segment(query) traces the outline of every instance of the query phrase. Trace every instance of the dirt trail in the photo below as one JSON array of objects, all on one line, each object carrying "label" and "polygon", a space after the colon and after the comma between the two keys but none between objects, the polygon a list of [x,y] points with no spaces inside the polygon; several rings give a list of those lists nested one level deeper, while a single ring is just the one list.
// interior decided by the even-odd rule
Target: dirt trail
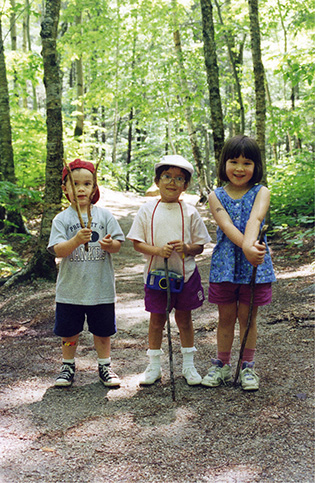
[{"label": "dirt trail", "polygon": [[[313,338],[314,316],[314,268],[306,253],[299,261],[291,259],[286,246],[279,240],[271,244],[278,281],[274,286],[274,303],[262,309],[259,316],[259,336],[256,363],[261,380],[260,391],[250,394],[228,385],[215,389],[187,386],[181,376],[181,359],[178,332],[172,318],[172,329],[177,402],[172,402],[169,373],[166,335],[163,344],[163,380],[151,387],[141,388],[137,385],[137,376],[146,366],[148,316],[143,307],[142,257],[134,251],[131,243],[126,241],[119,255],[114,256],[118,300],[116,304],[118,332],[112,342],[113,367],[123,380],[120,389],[107,389],[98,382],[96,358],[91,336],[86,330],[82,333],[77,355],[77,376],[72,388],[58,389],[51,387],[60,365],[60,343],[52,332],[54,313],[54,284],[38,281],[0,292],[1,379],[0,394],[0,483],[7,483],[70,483],[141,482],[192,483],[313,482],[314,429],[314,347]],[[217,309],[206,302],[193,316],[196,335],[196,366],[202,375],[206,374],[211,357],[215,356]],[[101,202],[117,216],[126,234],[138,207],[146,200],[135,195],[116,193],[102,188]],[[212,243],[197,260],[203,284],[206,291]],[[206,208],[201,206],[200,211],[214,239],[215,227]],[[236,367],[239,345],[235,339],[232,365]],[[189,201],[194,202],[197,198],[190,196]]]}]

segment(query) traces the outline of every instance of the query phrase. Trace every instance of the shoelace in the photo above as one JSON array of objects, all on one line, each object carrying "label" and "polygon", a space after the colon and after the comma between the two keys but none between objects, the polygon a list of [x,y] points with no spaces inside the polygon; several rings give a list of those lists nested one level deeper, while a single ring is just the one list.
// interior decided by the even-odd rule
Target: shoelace
[{"label": "shoelace", "polygon": [[100,371],[103,377],[107,380],[111,379],[112,378],[117,377],[115,373],[113,371],[110,366],[102,365],[100,367]]},{"label": "shoelace", "polygon": [[209,372],[208,375],[210,376],[215,375],[218,371],[219,373],[220,369],[219,367],[214,367],[216,368],[212,368]]},{"label": "shoelace", "polygon": [[60,378],[66,379],[68,377],[72,376],[74,373],[74,371],[72,367],[68,365],[63,365],[61,369],[60,375],[58,376],[58,380]]},{"label": "shoelace", "polygon": [[214,367],[209,371],[208,376],[212,376],[219,372],[220,372],[218,379],[224,384],[222,385],[227,385],[227,381],[222,377],[222,374],[220,370],[221,368],[219,366],[215,366],[217,367]]}]

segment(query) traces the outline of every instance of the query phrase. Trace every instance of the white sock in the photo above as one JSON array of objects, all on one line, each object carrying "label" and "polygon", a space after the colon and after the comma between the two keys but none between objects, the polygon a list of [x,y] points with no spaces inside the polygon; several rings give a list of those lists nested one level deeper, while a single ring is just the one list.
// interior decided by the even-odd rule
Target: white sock
[{"label": "white sock", "polygon": [[75,359],[74,358],[72,359],[63,359],[63,363],[72,364],[76,363],[75,362]]},{"label": "white sock", "polygon": [[106,365],[110,364],[111,360],[110,356],[109,358],[98,358],[97,361],[98,359],[98,364],[101,365],[107,364]]},{"label": "white sock", "polygon": [[150,349],[147,350],[147,354],[149,357],[150,365],[161,367],[161,363],[160,358],[163,353],[163,350],[161,349],[154,350]]},{"label": "white sock", "polygon": [[183,369],[187,367],[194,367],[194,353],[198,350],[194,347],[181,347],[181,351],[183,358],[183,366],[182,364]]}]

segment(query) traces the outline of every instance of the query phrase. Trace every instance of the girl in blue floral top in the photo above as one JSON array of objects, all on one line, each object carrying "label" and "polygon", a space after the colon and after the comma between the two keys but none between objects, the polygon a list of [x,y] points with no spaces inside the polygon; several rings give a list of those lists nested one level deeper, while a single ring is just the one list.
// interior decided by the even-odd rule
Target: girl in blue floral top
[{"label": "girl in blue floral top", "polygon": [[257,239],[270,203],[270,192],[266,187],[259,184],[263,171],[260,150],[255,140],[246,136],[238,135],[227,141],[222,151],[219,167],[219,178],[226,184],[212,192],[209,196],[210,209],[218,225],[217,232],[217,242],[212,255],[209,283],[209,301],[218,305],[219,319],[217,334],[217,359],[212,359],[212,367],[202,381],[203,386],[215,387],[232,379],[230,360],[236,322],[238,318],[240,330],[240,340],[242,340],[247,323],[250,299],[250,283],[253,267],[257,267],[254,303],[251,325],[244,351],[240,375],[241,385],[244,390],[257,390],[259,386],[259,379],[253,368],[257,337],[257,327],[256,322],[258,307],[271,303],[271,282],[276,281],[266,239],[260,245]]}]

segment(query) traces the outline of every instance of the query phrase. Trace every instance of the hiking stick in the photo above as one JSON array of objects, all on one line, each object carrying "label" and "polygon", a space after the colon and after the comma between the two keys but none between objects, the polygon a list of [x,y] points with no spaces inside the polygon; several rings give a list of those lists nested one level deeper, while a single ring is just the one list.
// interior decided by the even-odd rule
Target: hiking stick
[{"label": "hiking stick", "polygon": [[65,160],[64,158],[63,161],[65,167],[66,167],[70,182],[73,194],[73,196],[77,213],[78,215],[81,227],[81,228],[85,228],[84,222],[83,221],[81,212],[77,196],[74,182],[71,169]]},{"label": "hiking stick", "polygon": [[91,209],[92,200],[95,192],[95,189],[97,185],[97,171],[101,160],[100,158],[95,167],[95,169],[93,175],[93,190],[90,196],[90,202],[87,209],[88,221],[87,228],[91,229],[92,220]]},{"label": "hiking stick", "polygon": [[[254,302],[255,284],[257,270],[257,266],[253,268],[250,284],[251,291],[250,298],[249,310],[246,328],[241,345],[237,367],[233,383],[236,387],[238,379],[239,376],[240,368],[245,347],[252,320],[253,306]],[[261,244],[268,227],[267,225],[264,225],[261,230],[259,237],[259,244]]]},{"label": "hiking stick", "polygon": [[170,310],[171,294],[169,277],[168,268],[168,259],[164,257],[165,276],[166,280],[167,294],[167,302],[166,313],[167,327],[168,343],[169,355],[170,375],[172,391],[172,398],[174,402],[175,400],[175,384],[173,366],[173,356],[171,336],[170,319]]}]

